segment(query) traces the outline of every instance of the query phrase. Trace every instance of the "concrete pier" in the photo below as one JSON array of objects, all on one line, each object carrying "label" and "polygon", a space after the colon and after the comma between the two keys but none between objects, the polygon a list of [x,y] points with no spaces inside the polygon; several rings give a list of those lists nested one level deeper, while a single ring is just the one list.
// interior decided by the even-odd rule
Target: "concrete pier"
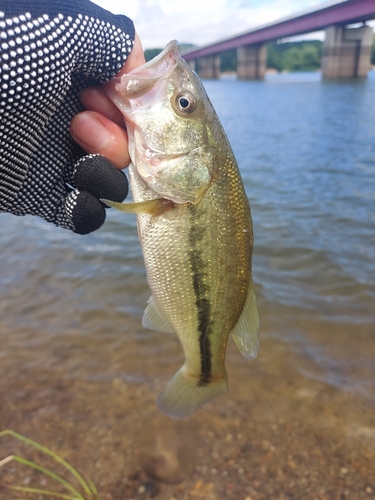
[{"label": "concrete pier", "polygon": [[196,73],[197,71],[197,60],[194,59],[187,62],[187,63],[191,70],[195,71]]},{"label": "concrete pier", "polygon": [[351,78],[361,78],[366,77],[370,66],[373,31],[371,27],[365,25],[357,28],[348,28],[335,25],[326,28],[322,54],[322,76],[326,79]]},{"label": "concrete pier", "polygon": [[218,79],[220,76],[220,55],[214,55],[212,56],[202,57],[197,60],[197,72],[201,79]]},{"label": "concrete pier", "polygon": [[240,80],[258,80],[264,78],[266,70],[266,46],[263,44],[257,44],[255,45],[250,45],[239,47],[237,49],[237,78]]}]

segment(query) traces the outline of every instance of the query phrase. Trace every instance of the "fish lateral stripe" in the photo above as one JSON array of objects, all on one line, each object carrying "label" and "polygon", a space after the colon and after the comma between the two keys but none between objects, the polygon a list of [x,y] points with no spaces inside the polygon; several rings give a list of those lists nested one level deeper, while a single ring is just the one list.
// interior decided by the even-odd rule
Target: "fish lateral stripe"
[{"label": "fish lateral stripe", "polygon": [[201,362],[201,371],[198,386],[203,386],[210,382],[212,373],[212,358],[210,334],[212,333],[210,318],[210,302],[206,299],[198,299],[196,303],[198,311],[198,330],[200,333],[199,338],[199,342]]},{"label": "fish lateral stripe", "polygon": [[201,229],[192,223],[189,233],[189,240],[192,249],[190,253],[190,267],[192,271],[193,288],[196,299],[195,304],[197,308],[197,314],[199,338],[199,345],[201,366],[199,379],[197,386],[201,387],[210,383],[212,376],[212,354],[210,334],[212,333],[211,306],[210,302],[207,297],[209,292],[209,287],[205,281],[205,263],[200,249],[198,243],[202,240],[203,234]]}]

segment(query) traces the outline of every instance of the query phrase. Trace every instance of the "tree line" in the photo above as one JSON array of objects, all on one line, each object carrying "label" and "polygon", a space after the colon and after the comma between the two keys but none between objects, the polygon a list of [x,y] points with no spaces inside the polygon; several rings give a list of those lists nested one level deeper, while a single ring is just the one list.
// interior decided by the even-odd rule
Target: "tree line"
[{"label": "tree line", "polygon": [[[267,68],[272,68],[278,71],[307,71],[319,69],[320,65],[322,42],[318,41],[302,41],[298,42],[287,42],[271,44],[267,45]],[[236,49],[232,49],[221,54],[221,72],[227,72],[236,71],[237,65],[237,53]],[[150,60],[161,52],[161,48],[147,49],[145,52],[146,61]],[[186,49],[194,47],[188,44],[183,44],[180,49]]]},{"label": "tree line", "polygon": [[[266,64],[267,68],[279,71],[312,71],[320,68],[322,45],[322,41],[301,41],[297,42],[288,42],[269,44],[267,46],[267,57]],[[221,54],[221,71],[226,72],[235,71],[237,66],[237,55],[236,48]]]},{"label": "tree line", "polygon": [[[274,69],[278,71],[311,71],[318,70],[321,65],[322,42],[317,40],[308,41],[288,42],[276,43],[267,45],[267,59],[266,64],[268,69]],[[237,65],[237,52],[235,48],[221,54],[221,72],[229,72],[236,71]],[[156,47],[156,49],[147,49],[145,52],[146,61],[150,60],[163,50]],[[375,36],[374,34],[371,57],[371,64],[375,66]],[[181,50],[195,47],[191,44],[181,44]]]}]

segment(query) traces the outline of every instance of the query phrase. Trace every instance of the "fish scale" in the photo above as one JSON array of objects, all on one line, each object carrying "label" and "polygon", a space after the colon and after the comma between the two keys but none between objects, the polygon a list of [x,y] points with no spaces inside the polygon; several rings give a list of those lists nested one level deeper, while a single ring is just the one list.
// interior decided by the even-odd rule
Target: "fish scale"
[{"label": "fish scale", "polygon": [[[143,319],[144,326],[163,331],[174,331],[178,336],[185,354],[185,363],[170,381],[159,396],[158,405],[161,410],[175,418],[187,416],[211,399],[227,391],[227,376],[225,366],[225,355],[228,337],[231,332],[242,354],[251,358],[257,353],[259,324],[252,281],[251,264],[253,237],[250,209],[237,164],[223,129],[198,77],[190,69],[179,55],[176,43],[171,42],[162,54],[142,67],[138,73],[140,80],[138,87],[154,94],[144,97],[137,87],[137,70],[105,88],[109,95],[124,114],[129,136],[129,148],[132,160],[129,172],[134,204],[112,204],[124,211],[131,205],[137,213],[138,232],[143,251],[148,281],[152,294]],[[180,94],[194,96],[196,106],[188,116],[172,105]],[[167,198],[172,202],[156,216],[146,203],[160,203]],[[160,161],[150,165],[142,152],[151,150],[150,143],[159,152],[152,156]],[[144,84],[148,69],[154,80],[153,86]],[[180,192],[182,199],[176,199]]]}]

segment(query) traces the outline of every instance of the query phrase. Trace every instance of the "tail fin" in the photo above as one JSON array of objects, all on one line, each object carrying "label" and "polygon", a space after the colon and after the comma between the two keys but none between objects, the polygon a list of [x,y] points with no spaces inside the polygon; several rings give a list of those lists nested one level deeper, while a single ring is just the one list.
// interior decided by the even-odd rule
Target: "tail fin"
[{"label": "tail fin", "polygon": [[226,375],[221,379],[210,382],[205,385],[199,386],[199,378],[188,376],[184,365],[172,378],[160,394],[157,401],[158,408],[164,413],[173,418],[183,418],[188,416],[213,398],[226,393],[228,389]]}]

